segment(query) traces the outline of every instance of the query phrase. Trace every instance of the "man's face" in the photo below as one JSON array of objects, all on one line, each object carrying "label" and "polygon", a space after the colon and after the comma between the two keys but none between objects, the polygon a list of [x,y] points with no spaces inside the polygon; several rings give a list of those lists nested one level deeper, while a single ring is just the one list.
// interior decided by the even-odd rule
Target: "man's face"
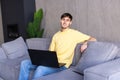
[{"label": "man's face", "polygon": [[60,22],[61,22],[61,26],[63,30],[64,29],[68,28],[71,24],[72,22],[69,17],[65,17],[63,18],[62,18]]}]

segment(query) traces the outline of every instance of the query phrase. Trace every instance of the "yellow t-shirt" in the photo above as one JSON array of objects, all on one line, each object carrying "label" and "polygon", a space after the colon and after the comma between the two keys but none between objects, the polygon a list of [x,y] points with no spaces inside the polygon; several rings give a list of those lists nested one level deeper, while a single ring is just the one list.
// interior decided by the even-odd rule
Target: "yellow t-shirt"
[{"label": "yellow t-shirt", "polygon": [[74,50],[76,46],[76,44],[84,41],[89,39],[91,37],[89,36],[84,34],[76,30],[72,29],[68,29],[64,31],[59,31],[53,36],[52,41],[50,45],[50,46],[49,50],[52,51],[56,51],[59,63],[66,63],[65,67],[67,67],[67,68],[71,65],[73,58],[74,54]]}]

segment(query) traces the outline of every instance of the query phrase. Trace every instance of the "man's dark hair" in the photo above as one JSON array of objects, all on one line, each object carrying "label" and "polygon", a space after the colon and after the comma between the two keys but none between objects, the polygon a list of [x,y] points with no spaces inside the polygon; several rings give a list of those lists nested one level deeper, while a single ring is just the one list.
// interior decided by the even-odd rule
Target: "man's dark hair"
[{"label": "man's dark hair", "polygon": [[61,15],[61,19],[65,17],[69,17],[72,22],[72,15],[69,13],[64,13]]}]

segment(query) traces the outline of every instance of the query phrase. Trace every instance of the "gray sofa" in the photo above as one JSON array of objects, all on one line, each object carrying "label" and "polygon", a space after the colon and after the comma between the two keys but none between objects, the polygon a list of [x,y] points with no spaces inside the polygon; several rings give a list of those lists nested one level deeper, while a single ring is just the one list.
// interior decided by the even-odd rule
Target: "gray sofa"
[{"label": "gray sofa", "polygon": [[[88,47],[81,56],[79,49],[81,45],[80,43],[76,46],[75,50],[75,54],[73,59],[73,63],[72,63],[70,68],[66,70],[56,73],[55,73],[41,77],[42,78],[34,79],[35,80],[119,80],[120,78],[120,53],[119,48],[120,43],[114,43],[102,42],[96,41],[98,42],[90,42],[88,43]],[[51,39],[47,38],[39,38],[27,39],[26,42],[24,41],[22,37],[21,37],[9,42],[3,43],[0,48],[0,80],[18,80],[20,65],[21,61],[25,59],[30,59],[28,53],[27,49],[29,48],[30,49],[44,50],[48,50],[49,45],[51,41]],[[31,80],[32,76],[32,73],[34,73],[34,71],[32,71],[29,78]]]}]

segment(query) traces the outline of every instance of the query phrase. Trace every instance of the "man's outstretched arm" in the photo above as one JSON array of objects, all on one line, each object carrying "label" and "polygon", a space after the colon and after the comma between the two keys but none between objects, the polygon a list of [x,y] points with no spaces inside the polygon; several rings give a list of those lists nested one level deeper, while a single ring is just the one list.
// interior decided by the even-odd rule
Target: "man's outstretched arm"
[{"label": "man's outstretched arm", "polygon": [[88,40],[89,41],[97,41],[94,37],[90,37],[89,39],[84,41],[82,47],[81,45],[80,52],[82,53],[87,47]]}]

